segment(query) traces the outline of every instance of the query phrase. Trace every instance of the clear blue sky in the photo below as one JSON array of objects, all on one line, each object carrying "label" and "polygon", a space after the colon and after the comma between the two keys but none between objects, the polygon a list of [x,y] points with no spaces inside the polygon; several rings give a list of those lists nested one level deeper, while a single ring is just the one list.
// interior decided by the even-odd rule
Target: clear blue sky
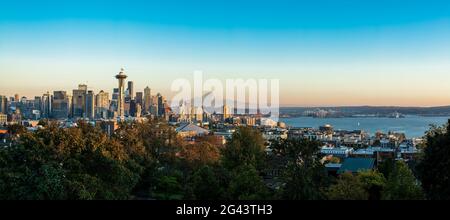
[{"label": "clear blue sky", "polygon": [[345,0],[339,1],[263,1],[213,1],[83,1],[0,1],[0,94],[9,95],[17,94],[29,96],[39,95],[48,90],[71,90],[79,83],[87,83],[94,90],[111,90],[116,83],[113,77],[121,67],[125,67],[131,80],[135,81],[138,92],[148,85],[154,90],[170,95],[169,89],[172,80],[181,77],[189,77],[194,70],[203,70],[207,77],[228,78],[279,78],[282,89],[281,98],[282,105],[449,105],[450,99],[450,1],[388,1],[384,0],[370,1]]}]

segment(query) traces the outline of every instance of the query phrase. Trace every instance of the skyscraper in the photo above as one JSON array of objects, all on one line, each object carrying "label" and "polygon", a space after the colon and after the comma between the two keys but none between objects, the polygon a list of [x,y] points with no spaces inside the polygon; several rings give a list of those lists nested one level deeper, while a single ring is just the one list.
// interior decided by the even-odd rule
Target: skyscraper
[{"label": "skyscraper", "polygon": [[111,102],[110,106],[110,110],[113,111],[117,111],[118,109],[118,102],[119,94],[119,90],[118,88],[114,88],[113,90]]},{"label": "skyscraper", "polygon": [[192,108],[194,109],[194,117],[196,122],[199,123],[203,122],[203,116],[204,110],[203,112],[203,107],[196,107]]},{"label": "skyscraper", "polygon": [[90,119],[94,119],[95,115],[95,97],[93,91],[89,90],[86,95],[85,98],[85,116]]},{"label": "skyscraper", "polygon": [[34,101],[34,110],[38,110],[41,115],[42,113],[42,105],[43,107],[42,101],[42,97],[38,96],[35,96]]},{"label": "skyscraper", "polygon": [[101,118],[107,118],[108,111],[109,107],[109,94],[101,90],[96,96],[96,102],[95,100],[96,110],[96,117]]},{"label": "skyscraper", "polygon": [[81,83],[78,87],[78,89],[73,90],[72,105],[72,117],[77,118],[81,118],[85,116],[85,98],[87,91],[87,86],[82,84]]},{"label": "skyscraper", "polygon": [[158,96],[151,96],[150,106],[149,113],[155,116],[158,116]]},{"label": "skyscraper", "polygon": [[131,97],[126,97],[124,101],[124,115],[127,116],[131,116],[130,113],[131,101],[133,101],[129,98]]},{"label": "skyscraper", "polygon": [[1,96],[0,94],[0,113],[7,114],[8,112],[8,100],[6,96]]},{"label": "skyscraper", "polygon": [[157,101],[158,109],[158,113],[157,115],[161,117],[163,116],[165,112],[164,103],[164,97],[159,93],[157,94],[158,100],[157,98],[158,103]]},{"label": "skyscraper", "polygon": [[229,107],[225,104],[224,106],[223,104],[223,120],[228,119],[230,116],[230,111]]},{"label": "skyscraper", "polygon": [[124,73],[124,69],[122,68],[118,75],[115,76],[118,81],[119,94],[118,97],[118,115],[120,118],[120,120],[124,120],[124,81],[127,77]]},{"label": "skyscraper", "polygon": [[128,81],[128,86],[127,91],[128,89],[128,95],[130,99],[130,100],[134,100],[134,86],[133,81]]},{"label": "skyscraper", "polygon": [[46,118],[50,118],[51,116],[52,103],[50,94],[47,90],[47,93],[42,95],[42,108],[41,106],[42,112],[42,117]]},{"label": "skyscraper", "polygon": [[67,95],[66,91],[54,91],[54,93],[52,103],[52,117],[56,119],[66,119],[69,115],[69,99]]},{"label": "skyscraper", "polygon": [[141,92],[136,92],[136,98],[135,96],[136,103],[141,105],[142,107],[143,103],[143,93]]},{"label": "skyscraper", "polygon": [[136,105],[136,101],[134,100],[130,100],[129,105],[129,115],[135,117],[136,117],[136,110],[137,112]]},{"label": "skyscraper", "polygon": [[152,101],[151,90],[148,86],[144,89],[144,93],[143,108],[144,106],[143,111],[148,113],[149,111],[150,113],[150,108],[152,105]]}]

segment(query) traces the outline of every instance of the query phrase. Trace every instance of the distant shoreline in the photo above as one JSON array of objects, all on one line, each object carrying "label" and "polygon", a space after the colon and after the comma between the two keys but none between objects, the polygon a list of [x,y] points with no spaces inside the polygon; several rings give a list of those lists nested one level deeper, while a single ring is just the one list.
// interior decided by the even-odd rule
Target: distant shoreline
[{"label": "distant shoreline", "polygon": [[407,115],[403,118],[373,117],[366,117],[362,118],[354,117],[330,118],[297,117],[293,118],[280,118],[280,121],[284,123],[289,127],[297,127],[318,128],[321,126],[328,124],[337,130],[345,130],[349,131],[358,130],[362,130],[368,132],[369,134],[373,134],[378,131],[386,133],[391,132],[403,133],[410,138],[418,138],[423,137],[426,132],[430,129],[430,125],[442,126],[447,123],[450,117],[445,116],[437,117],[425,117],[414,115]]},{"label": "distant shoreline", "polygon": [[387,106],[379,105],[381,106],[371,105],[357,105],[355,106],[343,105],[341,106],[280,106],[280,110],[282,108],[288,109],[286,108],[304,108],[308,109],[317,108],[424,108],[422,109],[431,108],[450,108],[450,105],[436,106],[391,106],[385,105]]},{"label": "distant shoreline", "polygon": [[[387,118],[398,119],[386,116],[352,116],[334,117],[318,117],[306,116],[298,115],[294,115],[292,116],[280,116],[280,118],[303,118],[301,117],[310,118],[324,119],[329,118],[333,119],[344,118],[342,119],[349,118]],[[410,116],[425,117],[431,117],[429,118],[436,117],[449,117],[450,120],[450,114],[448,115],[406,115],[406,117]]]},{"label": "distant shoreline", "polygon": [[394,118],[398,117],[402,117],[406,115],[412,115],[424,117],[450,117],[450,106],[430,107],[392,107],[388,106],[383,107],[377,106],[359,106],[347,107],[280,107],[280,118],[291,118],[305,116],[309,116],[331,118],[349,118],[366,116],[367,117],[379,117],[381,118],[386,117],[390,117]]}]

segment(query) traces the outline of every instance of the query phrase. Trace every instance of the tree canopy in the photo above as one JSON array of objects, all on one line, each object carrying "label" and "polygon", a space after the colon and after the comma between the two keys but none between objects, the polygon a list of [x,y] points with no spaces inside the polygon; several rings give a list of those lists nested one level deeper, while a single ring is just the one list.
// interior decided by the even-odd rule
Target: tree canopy
[{"label": "tree canopy", "polygon": [[282,171],[281,180],[283,184],[279,193],[282,199],[295,200],[315,200],[324,198],[323,191],[327,186],[328,180],[325,168],[320,161],[320,143],[306,139],[288,139],[275,141],[272,146],[272,158],[280,163]]},{"label": "tree canopy", "polygon": [[440,127],[433,126],[427,134],[423,157],[417,168],[422,185],[427,197],[430,199],[439,200],[450,200],[450,168],[449,170],[450,162],[450,124]]},{"label": "tree canopy", "polygon": [[177,135],[173,127],[163,120],[151,120],[144,122],[123,123],[110,137],[101,128],[82,121],[78,122],[76,127],[64,128],[49,120],[40,124],[44,127],[32,132],[19,125],[7,127],[13,145],[0,149],[0,199],[48,200],[84,200],[151,199],[174,200],[185,199],[208,200],[255,200],[274,199],[297,200],[318,200],[322,199],[337,200],[415,200],[424,199],[424,191],[427,199],[449,199],[449,169],[447,169],[450,145],[450,136],[446,129],[435,127],[428,133],[424,154],[417,168],[419,181],[405,162],[392,160],[382,163],[377,170],[363,171],[356,174],[346,173],[336,178],[328,176],[320,152],[321,143],[306,139],[294,139],[272,140],[269,147],[257,128],[239,127],[225,146],[221,145],[214,136],[198,137],[195,142],[184,140]]},{"label": "tree canopy", "polygon": [[418,181],[406,164],[402,161],[398,161],[396,164],[387,181],[385,189],[383,193],[383,199],[390,200],[420,200],[424,199],[424,195]]}]

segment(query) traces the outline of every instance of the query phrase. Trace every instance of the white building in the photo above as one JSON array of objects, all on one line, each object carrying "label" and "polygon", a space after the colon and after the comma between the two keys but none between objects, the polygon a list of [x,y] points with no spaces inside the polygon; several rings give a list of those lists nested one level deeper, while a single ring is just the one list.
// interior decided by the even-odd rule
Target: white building
[{"label": "white building", "polygon": [[354,149],[352,148],[347,147],[343,146],[339,147],[333,147],[323,146],[321,149],[321,154],[326,155],[332,155],[338,157],[347,157],[351,154],[353,153]]}]

